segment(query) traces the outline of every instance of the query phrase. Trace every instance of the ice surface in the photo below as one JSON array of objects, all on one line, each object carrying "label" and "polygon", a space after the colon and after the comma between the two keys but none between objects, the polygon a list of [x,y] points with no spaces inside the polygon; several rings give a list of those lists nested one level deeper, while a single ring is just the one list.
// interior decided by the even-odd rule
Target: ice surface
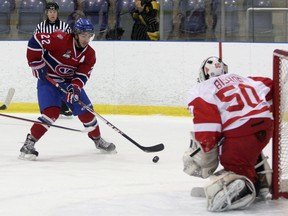
[{"label": "ice surface", "polygon": [[[111,216],[164,216],[217,215],[206,211],[206,200],[202,198],[191,198],[190,193],[192,187],[205,185],[206,181],[188,176],[182,170],[182,156],[189,144],[189,132],[191,128],[191,119],[186,117],[138,116],[104,115],[107,119],[133,139],[142,145],[149,146],[164,142],[166,149],[158,153],[146,153],[140,150],[126,139],[99,120],[102,136],[106,139],[115,143],[119,153],[115,155],[104,155],[99,153],[94,146],[93,142],[83,133],[73,132],[55,128],[51,128],[40,141],[36,144],[36,148],[39,152],[38,160],[33,162],[18,160],[19,151],[31,127],[31,123],[0,117],[0,131],[1,136],[0,155],[0,216]],[[246,210],[220,213],[224,215],[257,215],[261,216],[286,215],[288,211],[288,200],[280,200],[276,201],[268,200],[266,201],[258,201]],[[55,124],[78,129],[83,129],[77,118],[71,119],[59,119]],[[11,114],[13,115],[36,120],[39,115],[27,114]],[[157,154],[160,158],[159,162],[155,164],[151,160]]]}]

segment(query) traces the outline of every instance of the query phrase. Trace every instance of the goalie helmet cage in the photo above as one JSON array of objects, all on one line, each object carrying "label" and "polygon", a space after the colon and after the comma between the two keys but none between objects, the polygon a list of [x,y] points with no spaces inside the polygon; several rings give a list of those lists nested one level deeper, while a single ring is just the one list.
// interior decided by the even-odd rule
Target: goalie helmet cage
[{"label": "goalie helmet cage", "polygon": [[274,119],[274,132],[272,142],[272,164],[273,168],[272,189],[272,198],[277,199],[281,197],[288,198],[288,101],[287,97],[288,89],[288,51],[276,49],[273,54],[273,80],[274,84],[273,105],[274,109],[273,113]]}]

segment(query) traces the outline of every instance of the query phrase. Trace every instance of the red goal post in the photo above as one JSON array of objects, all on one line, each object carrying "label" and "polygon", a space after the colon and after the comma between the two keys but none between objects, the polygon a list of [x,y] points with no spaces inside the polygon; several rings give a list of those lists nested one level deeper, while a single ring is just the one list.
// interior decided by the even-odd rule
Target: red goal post
[{"label": "red goal post", "polygon": [[273,105],[274,109],[273,113],[274,119],[274,133],[272,141],[272,165],[273,169],[272,188],[272,198],[275,199],[282,197],[288,198],[288,81],[288,51],[276,49],[273,54],[273,78],[274,86]]}]

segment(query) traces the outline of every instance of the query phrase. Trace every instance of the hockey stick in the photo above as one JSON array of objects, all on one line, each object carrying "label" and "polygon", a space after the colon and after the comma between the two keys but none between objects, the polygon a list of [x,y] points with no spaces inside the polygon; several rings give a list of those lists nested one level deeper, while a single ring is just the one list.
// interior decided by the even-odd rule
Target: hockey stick
[{"label": "hockey stick", "polygon": [[[190,195],[193,197],[206,197],[204,190],[204,188],[202,187],[193,187],[191,190]],[[199,147],[190,154],[190,157],[192,157],[196,155],[197,153],[201,151],[201,147]],[[218,147],[222,145],[224,140],[224,137],[222,137],[220,141],[219,141],[217,145]],[[191,148],[193,144],[193,140],[191,138],[190,148]]]},{"label": "hockey stick", "polygon": [[[191,195],[193,197],[206,197],[205,192],[203,187],[193,187],[191,190],[190,196]],[[201,152],[201,147],[200,147],[195,150],[195,151],[190,154],[190,157],[192,157],[196,155],[200,150]],[[223,136],[218,143],[217,146],[220,147],[222,145],[225,138]],[[192,147],[193,142],[191,139],[190,147]]]},{"label": "hockey stick", "polygon": [[15,91],[15,90],[14,88],[10,88],[8,91],[4,104],[0,106],[0,110],[6,110],[10,104],[14,95]]},{"label": "hockey stick", "polygon": [[86,133],[91,131],[95,129],[94,127],[88,127],[83,130],[81,130],[65,127],[57,125],[53,125],[39,121],[37,121],[33,120],[20,117],[4,114],[0,113],[0,117],[1,116],[14,119],[20,120],[28,122],[30,122],[34,123],[48,126],[62,129],[78,132]]},{"label": "hockey stick", "polygon": [[[193,152],[190,154],[190,157],[192,157],[196,155],[201,149],[201,147],[198,148]],[[224,137],[222,137],[218,143],[217,145],[218,147],[222,145],[224,140]],[[191,148],[193,143],[191,141],[190,146]]]},{"label": "hockey stick", "polygon": [[219,58],[223,60],[222,49],[222,43],[220,40],[218,45],[219,53]]},{"label": "hockey stick", "polygon": [[205,198],[206,197],[204,189],[204,187],[193,187],[191,190],[190,195],[193,197],[201,197]]},{"label": "hockey stick", "polygon": [[[163,150],[164,149],[164,145],[162,143],[152,146],[146,147],[139,144],[123,132],[118,128],[92,109],[81,101],[79,100],[78,102],[82,107],[95,116],[98,117],[110,127],[120,134],[135,145],[136,146],[143,151],[148,153],[153,152],[158,152]],[[49,81],[59,89],[66,94],[67,94],[67,91],[58,84],[60,83],[58,83],[51,78],[47,76],[46,75],[46,79]]]}]

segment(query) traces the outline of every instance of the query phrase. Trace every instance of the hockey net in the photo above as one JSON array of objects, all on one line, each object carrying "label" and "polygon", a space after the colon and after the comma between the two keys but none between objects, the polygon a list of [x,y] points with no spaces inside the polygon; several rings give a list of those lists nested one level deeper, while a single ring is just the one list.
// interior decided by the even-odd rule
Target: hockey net
[{"label": "hockey net", "polygon": [[280,50],[274,50],[273,57],[273,71],[274,93],[273,99],[274,109],[273,113],[274,117],[274,123],[273,148],[272,158],[273,162],[273,173],[272,194],[272,198],[275,199],[282,197],[288,198],[288,81],[288,51]]}]

